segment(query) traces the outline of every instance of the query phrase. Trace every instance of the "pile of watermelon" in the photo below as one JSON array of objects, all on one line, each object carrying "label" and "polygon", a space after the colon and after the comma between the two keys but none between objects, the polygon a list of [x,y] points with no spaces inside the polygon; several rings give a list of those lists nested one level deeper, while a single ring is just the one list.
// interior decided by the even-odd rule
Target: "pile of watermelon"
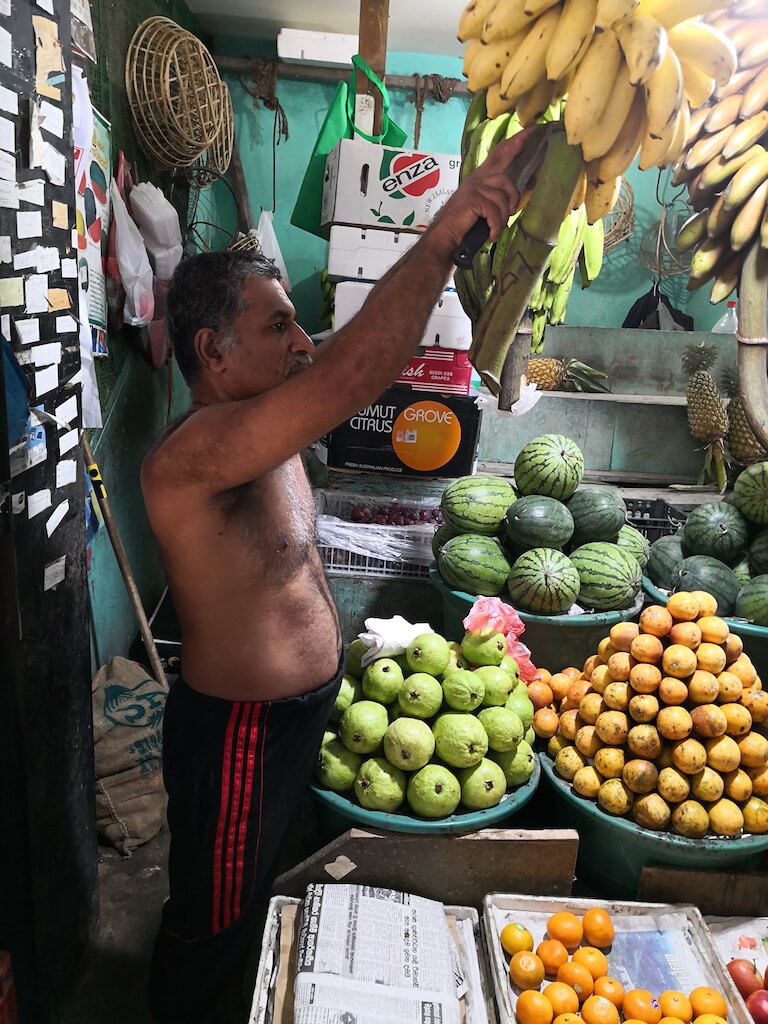
[{"label": "pile of watermelon", "polygon": [[704,590],[716,597],[720,614],[745,619],[760,626],[768,626],[768,461],[746,468],[737,479],[733,493],[723,500],[699,506],[676,535],[659,538],[652,546],[646,569],[648,577],[659,588],[668,592]]},{"label": "pile of watermelon", "polygon": [[453,588],[473,595],[498,596],[506,589],[515,608],[531,613],[548,616],[566,614],[576,603],[585,610],[610,611],[630,608],[640,588],[643,568],[651,550],[645,537],[627,522],[627,508],[617,491],[610,487],[579,488],[584,470],[584,457],[575,442],[561,435],[544,435],[528,443],[516,457],[514,474],[515,486],[503,478],[485,476],[463,477],[448,484],[441,501],[444,523],[435,533],[433,550],[441,576]]}]

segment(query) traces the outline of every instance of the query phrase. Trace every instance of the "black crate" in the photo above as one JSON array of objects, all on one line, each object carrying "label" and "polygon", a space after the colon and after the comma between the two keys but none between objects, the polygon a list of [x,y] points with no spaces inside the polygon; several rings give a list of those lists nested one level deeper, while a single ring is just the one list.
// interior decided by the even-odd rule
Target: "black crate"
[{"label": "black crate", "polygon": [[688,518],[688,512],[680,508],[671,505],[663,499],[625,499],[628,522],[646,536],[651,543],[661,537],[675,534]]}]

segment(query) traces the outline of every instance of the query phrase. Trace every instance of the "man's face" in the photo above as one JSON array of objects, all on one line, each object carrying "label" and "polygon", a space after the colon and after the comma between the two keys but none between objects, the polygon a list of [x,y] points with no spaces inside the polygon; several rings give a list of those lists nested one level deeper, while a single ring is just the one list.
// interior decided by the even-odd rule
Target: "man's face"
[{"label": "man's face", "polygon": [[274,388],[295,374],[311,366],[315,345],[295,321],[296,311],[279,282],[270,278],[250,278],[243,287],[243,309],[232,325],[232,332],[237,340],[233,347],[222,353],[222,381],[231,400],[252,398]]}]

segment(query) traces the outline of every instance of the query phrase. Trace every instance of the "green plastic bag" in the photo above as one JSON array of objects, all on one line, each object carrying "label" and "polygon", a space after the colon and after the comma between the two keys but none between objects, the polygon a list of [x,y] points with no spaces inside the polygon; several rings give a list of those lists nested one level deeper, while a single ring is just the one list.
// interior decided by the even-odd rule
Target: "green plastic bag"
[{"label": "green plastic bag", "polygon": [[355,93],[345,81],[340,83],[316,141],[291,218],[291,224],[327,240],[329,227],[321,227],[321,213],[326,162],[329,155],[341,139],[352,139],[356,133],[369,142],[401,148],[408,135],[389,118],[390,101],[386,87],[370,67],[358,54],[352,57],[352,64],[371,81],[382,94],[382,135],[371,136],[361,131],[354,123]]}]

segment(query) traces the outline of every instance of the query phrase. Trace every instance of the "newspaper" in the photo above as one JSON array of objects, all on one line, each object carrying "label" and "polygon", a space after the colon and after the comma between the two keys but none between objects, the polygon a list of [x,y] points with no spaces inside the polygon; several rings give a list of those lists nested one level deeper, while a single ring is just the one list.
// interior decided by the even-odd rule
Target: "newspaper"
[{"label": "newspaper", "polygon": [[366,886],[317,884],[308,886],[301,917],[295,987],[294,1024],[435,1024],[461,1024],[459,999],[468,990],[442,904],[392,889]]},{"label": "newspaper", "polygon": [[726,964],[732,959],[744,958],[754,962],[761,973],[768,971],[768,917],[747,918],[743,917],[707,917],[705,919],[721,957]]}]

